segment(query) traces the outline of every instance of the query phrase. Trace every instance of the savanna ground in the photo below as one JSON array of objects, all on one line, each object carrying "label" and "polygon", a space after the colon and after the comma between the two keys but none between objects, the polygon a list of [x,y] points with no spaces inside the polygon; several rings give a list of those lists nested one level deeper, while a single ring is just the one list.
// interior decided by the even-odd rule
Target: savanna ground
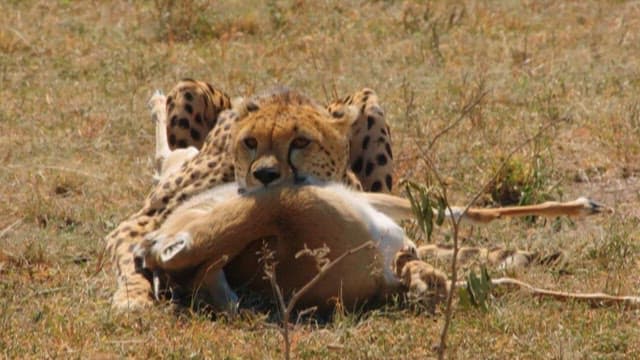
[{"label": "savanna ground", "polygon": [[[284,349],[278,332],[260,313],[218,322],[198,314],[176,316],[166,305],[133,314],[115,315],[108,302],[116,280],[104,256],[103,236],[139,207],[151,184],[153,137],[146,102],[154,88],[168,89],[183,76],[207,80],[235,95],[247,95],[280,83],[299,89],[322,102],[368,85],[381,96],[393,133],[398,176],[424,182],[438,174],[445,179],[451,203],[464,204],[485,188],[480,205],[495,205],[496,201],[517,200],[524,202],[591,196],[617,209],[614,215],[575,220],[506,221],[461,232],[465,244],[500,244],[544,251],[563,249],[571,256],[563,270],[534,267],[511,274],[518,278],[554,289],[639,295],[640,244],[640,2],[467,1],[451,2],[347,1],[183,1],[35,1],[7,0],[0,2],[0,97],[0,356],[8,358],[109,358],[113,357],[278,358]],[[492,300],[487,309],[456,307],[446,355],[456,358],[640,358],[640,312],[616,307],[594,309],[586,304],[529,298],[523,291],[503,293]],[[339,314],[328,325],[300,324],[293,333],[293,355],[302,358],[421,358],[433,356],[444,318],[391,308],[358,316]],[[445,242],[452,229],[446,226],[436,231],[435,239]],[[462,107],[484,92],[477,106],[465,112]],[[485,187],[506,159],[508,164],[495,182]],[[428,144],[449,125],[454,125],[432,145]],[[543,128],[547,129],[533,141],[525,142]]]}]

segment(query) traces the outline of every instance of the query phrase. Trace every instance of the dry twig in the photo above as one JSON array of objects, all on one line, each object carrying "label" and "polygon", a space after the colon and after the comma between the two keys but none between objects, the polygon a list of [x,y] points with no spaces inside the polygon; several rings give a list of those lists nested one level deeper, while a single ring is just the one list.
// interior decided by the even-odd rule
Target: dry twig
[{"label": "dry twig", "polygon": [[[480,104],[488,92],[481,87],[467,103],[463,107],[460,114],[457,119],[434,136],[426,149],[416,142],[417,147],[423,157],[421,158],[432,172],[441,189],[444,201],[449,212],[453,213],[452,209],[449,203],[446,188],[446,184],[440,175],[434,163],[429,155],[430,151],[440,138],[456,126],[472,112],[474,108]],[[543,126],[532,136],[524,141],[509,152],[491,179],[483,186],[479,190],[466,205],[460,217],[456,218],[451,216],[450,220],[453,228],[453,251],[450,270],[452,279],[457,279],[457,260],[459,248],[458,243],[459,226],[463,216],[482,194],[487,185],[496,179],[499,174],[507,165],[511,157],[525,146],[538,138],[556,123],[549,122]],[[437,346],[439,359],[444,359],[444,352],[446,348],[446,343],[448,331],[451,322],[453,298],[456,287],[456,282],[452,281],[450,290],[447,295],[445,311],[445,320],[441,334],[439,345]]]},{"label": "dry twig", "polygon": [[294,292],[288,303],[285,302],[284,297],[280,288],[277,283],[275,268],[277,264],[273,259],[273,252],[269,250],[263,244],[262,252],[265,263],[265,274],[276,294],[279,308],[283,318],[283,325],[280,330],[285,344],[285,359],[290,359],[291,343],[289,331],[289,327],[290,317],[297,303],[305,293],[318,283],[328,272],[345,258],[350,255],[354,254],[364,249],[374,247],[373,241],[368,241],[345,252],[332,261],[325,264],[323,258],[316,258],[318,264],[324,264],[319,271],[314,277],[299,290]]}]

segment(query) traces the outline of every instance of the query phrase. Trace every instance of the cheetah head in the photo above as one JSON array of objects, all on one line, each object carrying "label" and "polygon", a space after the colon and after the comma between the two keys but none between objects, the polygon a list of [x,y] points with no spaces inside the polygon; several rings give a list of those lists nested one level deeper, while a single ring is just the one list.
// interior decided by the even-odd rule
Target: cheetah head
[{"label": "cheetah head", "polygon": [[316,181],[341,180],[348,169],[349,153],[349,138],[352,124],[357,119],[357,110],[351,109],[332,115],[303,96],[285,89],[275,94],[244,102],[243,114],[236,123],[232,135],[232,152],[234,160],[235,176],[241,192],[251,191],[289,181],[295,183],[312,183]]}]

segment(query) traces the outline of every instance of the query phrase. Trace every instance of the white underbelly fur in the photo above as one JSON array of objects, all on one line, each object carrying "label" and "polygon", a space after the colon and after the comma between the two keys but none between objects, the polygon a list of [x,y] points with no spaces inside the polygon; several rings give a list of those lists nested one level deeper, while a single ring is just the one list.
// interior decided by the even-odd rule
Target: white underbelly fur
[{"label": "white underbelly fur", "polygon": [[357,212],[367,225],[371,240],[376,244],[383,258],[384,264],[384,279],[388,285],[397,285],[399,282],[392,270],[392,263],[398,251],[406,247],[411,247],[415,248],[415,244],[405,236],[403,229],[389,217],[383,213],[377,210],[366,201],[364,197],[358,196],[359,192],[348,189],[343,184],[331,183],[324,186],[326,188],[340,194],[343,199]]}]

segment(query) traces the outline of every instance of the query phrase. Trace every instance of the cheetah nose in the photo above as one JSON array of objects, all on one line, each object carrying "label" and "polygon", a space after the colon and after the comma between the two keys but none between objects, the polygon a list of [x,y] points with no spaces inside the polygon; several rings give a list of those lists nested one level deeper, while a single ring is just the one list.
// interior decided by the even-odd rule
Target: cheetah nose
[{"label": "cheetah nose", "polygon": [[266,186],[272,182],[280,177],[280,173],[277,168],[269,167],[264,167],[258,169],[253,172],[253,176],[257,179],[264,185]]}]

